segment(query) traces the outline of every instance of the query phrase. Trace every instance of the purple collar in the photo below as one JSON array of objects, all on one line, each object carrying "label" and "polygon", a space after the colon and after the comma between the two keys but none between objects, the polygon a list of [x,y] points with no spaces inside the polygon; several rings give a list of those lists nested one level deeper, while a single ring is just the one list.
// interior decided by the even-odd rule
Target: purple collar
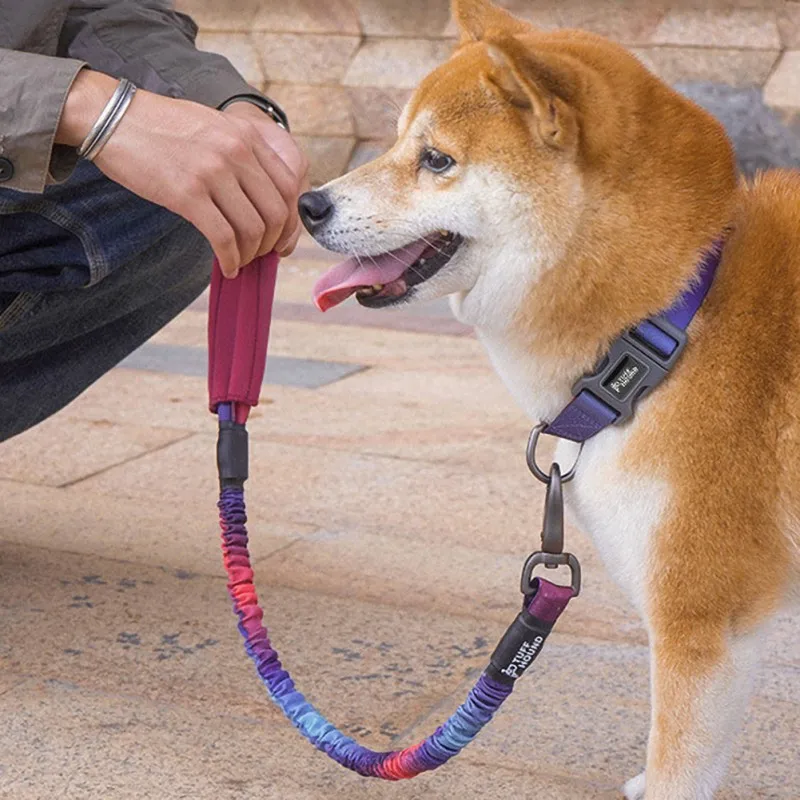
[{"label": "purple collar", "polygon": [[691,287],[682,293],[671,307],[660,315],[646,319],[616,339],[593,372],[580,378],[573,388],[573,399],[545,429],[544,433],[582,443],[611,425],[624,422],[633,415],[636,403],[664,380],[686,346],[687,338],[686,330],[708,294],[723,252],[724,241],[719,239],[703,259]]}]

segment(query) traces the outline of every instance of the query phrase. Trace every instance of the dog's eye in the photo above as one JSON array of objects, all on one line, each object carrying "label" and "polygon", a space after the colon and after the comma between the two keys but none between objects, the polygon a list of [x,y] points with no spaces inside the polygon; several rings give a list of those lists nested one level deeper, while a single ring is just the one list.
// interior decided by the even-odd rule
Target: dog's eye
[{"label": "dog's eye", "polygon": [[441,173],[445,172],[455,164],[455,160],[450,156],[437,150],[431,149],[426,149],[421,155],[420,164],[426,169],[435,173]]}]

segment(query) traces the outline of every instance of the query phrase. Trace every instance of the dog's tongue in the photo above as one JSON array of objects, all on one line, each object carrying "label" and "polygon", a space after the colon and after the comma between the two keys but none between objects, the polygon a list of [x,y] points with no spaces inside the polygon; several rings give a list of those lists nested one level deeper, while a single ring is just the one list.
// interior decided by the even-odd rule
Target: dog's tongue
[{"label": "dog's tongue", "polygon": [[321,277],[316,283],[313,289],[314,300],[320,311],[325,311],[341,303],[361,288],[377,285],[386,285],[396,280],[415,262],[419,259],[429,245],[423,240],[419,240],[397,250],[371,257],[363,256],[360,259],[353,257],[335,266]]}]

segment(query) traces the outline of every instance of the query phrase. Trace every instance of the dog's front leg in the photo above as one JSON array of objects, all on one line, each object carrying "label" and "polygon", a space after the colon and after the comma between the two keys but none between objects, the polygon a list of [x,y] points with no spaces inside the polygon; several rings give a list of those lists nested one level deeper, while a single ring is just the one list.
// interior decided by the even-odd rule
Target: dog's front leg
[{"label": "dog's front leg", "polygon": [[646,772],[626,784],[624,791],[628,800],[712,800],[727,770],[732,748],[746,710],[754,669],[757,663],[762,636],[757,632],[735,637],[725,621],[677,619],[661,624],[651,632],[651,664],[652,710]]}]

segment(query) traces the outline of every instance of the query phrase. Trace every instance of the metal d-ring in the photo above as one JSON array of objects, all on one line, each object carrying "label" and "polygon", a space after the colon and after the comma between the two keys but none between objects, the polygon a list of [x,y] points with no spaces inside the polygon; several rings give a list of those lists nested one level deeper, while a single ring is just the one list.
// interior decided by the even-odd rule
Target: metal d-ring
[{"label": "metal d-ring", "polygon": [[[527,445],[526,456],[528,466],[533,475],[540,481],[546,484],[550,484],[550,476],[540,468],[536,460],[536,449],[539,438],[541,434],[547,427],[547,423],[541,423],[532,429]],[[561,476],[561,483],[566,483],[573,479],[575,475],[578,462],[583,449],[584,443],[581,441],[578,453],[572,466],[565,474]]]}]

